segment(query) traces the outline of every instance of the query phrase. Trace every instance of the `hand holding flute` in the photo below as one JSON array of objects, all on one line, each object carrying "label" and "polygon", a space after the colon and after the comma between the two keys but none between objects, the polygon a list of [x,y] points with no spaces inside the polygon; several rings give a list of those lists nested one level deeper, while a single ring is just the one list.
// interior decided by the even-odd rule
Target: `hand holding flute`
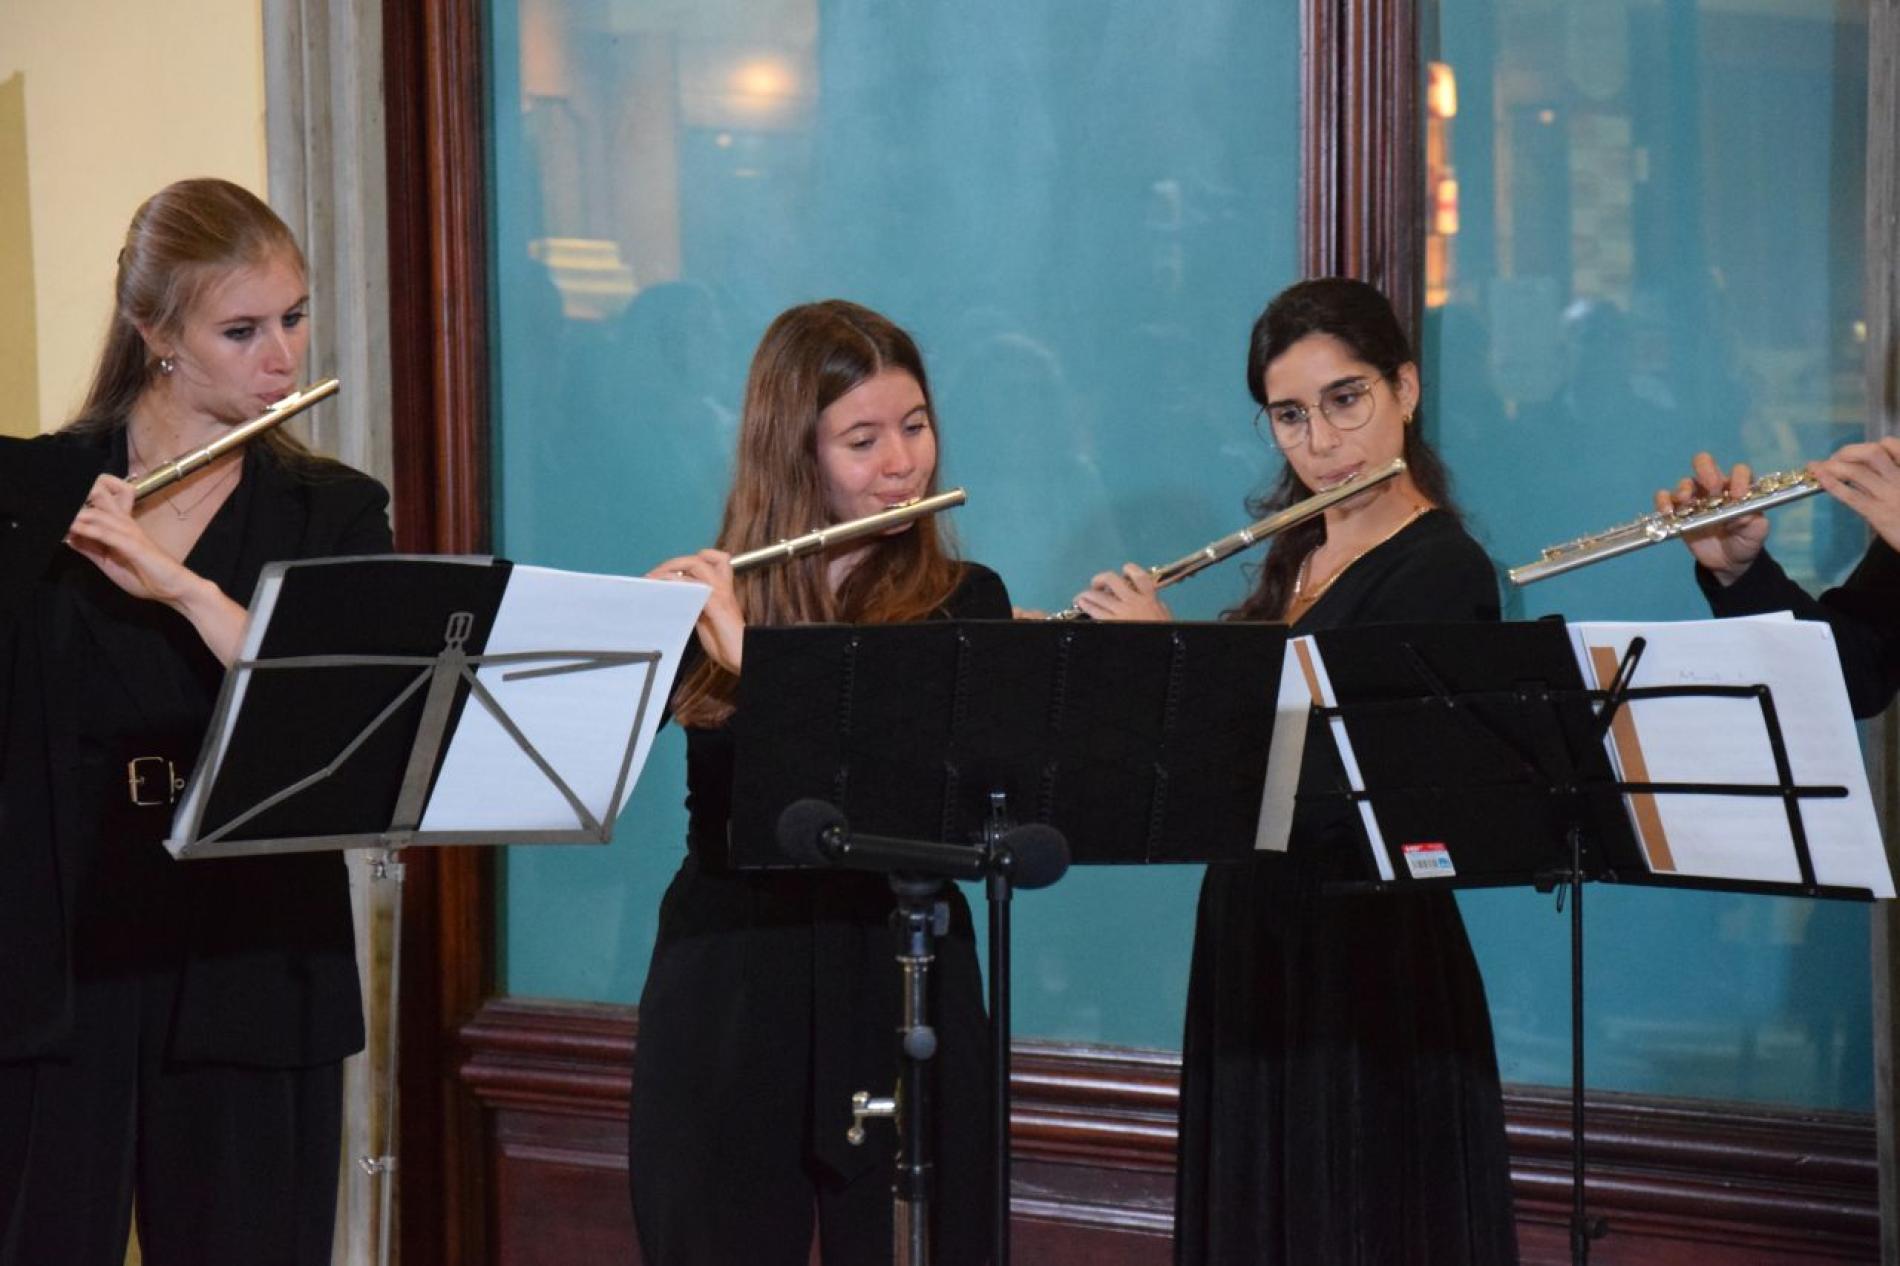
[{"label": "hand holding flute", "polygon": [[1900,551],[1900,438],[1889,436],[1878,440],[1845,445],[1829,458],[1810,465],[1810,471],[1826,491],[1858,514],[1889,547]]},{"label": "hand holding flute", "polygon": [[[1685,533],[1683,539],[1696,561],[1712,573],[1724,587],[1734,583],[1751,566],[1764,547],[1769,528],[1766,516],[1758,512],[1727,519],[1706,528]],[[1692,462],[1692,475],[1679,481],[1675,488],[1658,490],[1654,497],[1657,510],[1664,514],[1680,513],[1700,502],[1717,499],[1739,500],[1747,495],[1755,479],[1747,463],[1736,464],[1726,475],[1709,452],[1698,452]]]},{"label": "hand holding flute", "polygon": [[[1863,518],[1889,547],[1900,549],[1900,438],[1885,437],[1880,440],[1847,444],[1825,460],[1808,463],[1806,477]],[[1711,572],[1724,587],[1734,584],[1762,552],[1769,529],[1765,515],[1754,513],[1731,518],[1682,535],[1697,562]],[[1692,477],[1681,480],[1674,489],[1657,491],[1656,506],[1664,514],[1679,514],[1699,503],[1741,500],[1750,495],[1754,482],[1749,465],[1737,463],[1726,476],[1710,454],[1702,451],[1694,459]]]},{"label": "hand holding flute", "polygon": [[735,674],[739,672],[745,623],[735,590],[736,575],[831,549],[858,540],[902,531],[915,520],[964,504],[967,495],[961,487],[930,496],[917,498],[874,513],[818,529],[806,534],[734,555],[711,548],[665,561],[647,574],[650,579],[698,581],[712,587],[712,594],[698,624],[700,642],[710,657],[721,667]]},{"label": "hand holding flute", "polygon": [[732,555],[720,550],[710,548],[666,560],[647,573],[648,580],[693,581],[707,585],[712,591],[696,625],[696,633],[702,649],[721,668],[736,675],[741,668],[745,619],[737,598]]}]

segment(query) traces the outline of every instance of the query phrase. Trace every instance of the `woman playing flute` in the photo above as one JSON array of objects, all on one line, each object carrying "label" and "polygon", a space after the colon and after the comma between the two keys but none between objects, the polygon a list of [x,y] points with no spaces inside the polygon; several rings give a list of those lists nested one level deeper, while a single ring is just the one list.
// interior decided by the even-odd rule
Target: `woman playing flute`
[{"label": "woman playing flute", "polygon": [[363,1031],[346,870],[336,854],[175,863],[162,845],[228,665],[244,637],[247,601],[266,562],[390,549],[385,490],[276,431],[135,505],[131,479],[200,447],[288,395],[298,380],[309,338],[306,264],[287,227],[257,197],[223,180],[186,180],[159,191],[135,213],[118,261],[114,312],[89,395],[77,418],[45,442],[88,454],[103,471],[67,532],[70,550],[37,582],[0,640],[0,1086],[0,1264],[121,1266],[135,1206],[145,1263],[329,1266],[339,1167],[343,1058],[363,1046]]},{"label": "woman playing flute", "polygon": [[[1351,876],[1350,860],[1360,849],[1354,812],[1318,802],[1297,810],[1289,851],[1206,871],[1197,920],[1184,1036],[1175,1261],[1283,1266],[1407,1263],[1480,1266],[1517,1260],[1498,1071],[1483,986],[1452,894],[1325,896],[1326,882]],[[1276,296],[1253,328],[1246,376],[1264,435],[1285,455],[1286,467],[1255,513],[1266,514],[1403,455],[1408,471],[1275,537],[1252,592],[1228,618],[1287,621],[1295,634],[1369,623],[1494,620],[1500,614],[1493,564],[1461,525],[1443,465],[1420,433],[1418,372],[1406,338],[1386,298],[1360,281],[1305,281]],[[1097,577],[1075,602],[1095,619],[1170,619],[1146,570],[1133,565]],[[1338,760],[1328,731],[1314,726],[1306,749],[1307,785],[1337,785]]]},{"label": "woman playing flute", "polygon": [[[993,571],[955,558],[941,523],[926,517],[887,535],[733,576],[731,554],[798,535],[815,523],[855,520],[937,491],[938,426],[921,357],[908,334],[874,311],[836,299],[789,309],[769,326],[751,364],[741,419],[737,464],[717,547],[660,563],[652,577],[697,580],[713,589],[672,698],[672,716],[687,730],[688,852],[662,903],[658,936],[643,995],[633,1075],[629,1160],[635,1218],[643,1259],[650,1266],[805,1265],[816,1241],[825,1266],[888,1263],[891,1255],[893,1151],[888,1133],[856,1148],[846,1142],[852,1092],[893,1084],[900,999],[891,891],[884,876],[852,872],[740,871],[729,865],[727,843],[733,772],[732,718],[747,624],[872,623],[941,618],[1009,618],[1008,595]],[[933,1261],[979,1263],[988,1246],[990,1176],[985,1021],[968,907],[953,889],[951,933],[938,941],[933,987],[938,1032]]]}]

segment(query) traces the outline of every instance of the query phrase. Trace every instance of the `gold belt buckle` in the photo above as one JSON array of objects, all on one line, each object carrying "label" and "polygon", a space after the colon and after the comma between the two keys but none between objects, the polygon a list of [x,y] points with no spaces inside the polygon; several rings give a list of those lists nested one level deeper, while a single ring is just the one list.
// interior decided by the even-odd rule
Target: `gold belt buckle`
[{"label": "gold belt buckle", "polygon": [[[144,756],[128,760],[126,767],[130,800],[135,807],[153,807],[175,803],[177,795],[185,786],[185,780],[178,777],[174,766],[167,758],[156,756]],[[165,791],[162,798],[145,799],[141,794],[148,778],[161,777]],[[141,765],[149,765],[158,767],[141,772]]]}]

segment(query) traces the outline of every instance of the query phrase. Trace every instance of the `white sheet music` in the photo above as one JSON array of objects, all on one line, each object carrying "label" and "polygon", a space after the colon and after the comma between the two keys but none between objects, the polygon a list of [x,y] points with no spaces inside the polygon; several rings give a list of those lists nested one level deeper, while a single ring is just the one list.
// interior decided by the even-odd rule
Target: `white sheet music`
[{"label": "white sheet music", "polygon": [[[1771,692],[1796,784],[1846,786],[1847,799],[1804,799],[1799,803],[1815,877],[1819,884],[1866,888],[1882,898],[1895,895],[1831,631],[1825,623],[1794,620],[1785,616],[1665,623],[1582,623],[1569,626],[1587,684],[1603,689],[1634,636],[1647,639],[1632,686],[1765,684]],[[1752,699],[1689,697],[1630,701],[1626,716],[1606,740],[1619,777],[1625,781],[1773,784],[1778,778],[1759,703]],[[1788,816],[1779,798],[1661,794],[1624,797],[1651,870],[1690,876],[1793,883],[1801,882]]]},{"label": "white sheet music", "polygon": [[[658,652],[658,665],[578,666],[573,672],[519,676],[521,666],[482,664],[475,675],[539,754],[599,820],[610,824],[623,807],[649,754],[686,642],[710,591],[701,584],[566,572],[516,565],[482,654],[525,652]],[[489,711],[471,697],[449,745],[419,828],[424,832],[578,828],[581,824],[564,795]],[[617,804],[612,796],[627,756],[625,744],[600,742],[602,733],[633,734],[632,764]],[[633,728],[644,690],[648,690],[645,712]]]},{"label": "white sheet music", "polygon": [[[1310,635],[1289,641],[1289,661],[1297,658],[1305,673],[1312,700],[1325,708],[1337,706],[1337,701],[1318,646]],[[1365,830],[1372,861],[1380,881],[1391,882],[1394,878],[1393,868],[1370,801],[1361,799],[1357,805]],[[1365,781],[1342,718],[1336,716],[1329,721],[1349,787],[1355,791],[1365,791]]]},{"label": "white sheet music", "polygon": [[1254,847],[1258,850],[1285,852],[1288,846],[1311,708],[1316,700],[1303,672],[1293,642],[1289,641],[1282,660],[1282,670],[1277,688],[1275,719],[1270,739],[1269,756]]}]

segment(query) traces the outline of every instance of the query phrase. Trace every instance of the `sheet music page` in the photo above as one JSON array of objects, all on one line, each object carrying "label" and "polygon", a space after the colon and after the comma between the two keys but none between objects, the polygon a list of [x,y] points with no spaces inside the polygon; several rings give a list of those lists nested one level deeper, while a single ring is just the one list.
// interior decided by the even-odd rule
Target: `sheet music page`
[{"label": "sheet music page", "polygon": [[[1663,623],[1572,623],[1570,632],[1587,684],[1606,689],[1633,636],[1647,640],[1631,686],[1720,685],[1769,687],[1796,784],[1845,786],[1847,799],[1802,799],[1801,813],[1817,883],[1868,889],[1881,898],[1895,895],[1831,631],[1825,624],[1780,616]],[[1605,739],[1618,776],[1627,781],[1774,784],[1778,779],[1760,704],[1753,698],[1685,698],[1630,700]],[[1716,795],[1636,794],[1624,797],[1651,871],[1711,878],[1796,883],[1801,879],[1787,815],[1779,798]]]},{"label": "sheet music page", "polygon": [[[1304,679],[1310,701],[1324,707],[1336,707],[1336,700],[1318,645],[1309,634],[1289,641],[1289,661],[1297,661]],[[1391,882],[1394,876],[1387,850],[1370,801],[1361,799],[1357,803],[1376,872],[1381,881]],[[1343,719],[1335,717],[1330,720],[1332,732],[1350,788],[1357,793],[1365,791],[1365,781],[1349,739]]]},{"label": "sheet music page", "polygon": [[1290,641],[1283,657],[1277,692],[1275,719],[1270,739],[1269,757],[1254,849],[1285,853],[1288,846],[1308,724],[1314,695]]},{"label": "sheet music page", "polygon": [[[516,565],[483,653],[540,652],[549,658],[532,663],[479,665],[475,676],[536,751],[596,817],[610,826],[625,804],[646,760],[687,641],[710,590],[701,584],[568,572]],[[532,829],[578,829],[582,824],[559,789],[479,700],[470,697],[446,753],[419,830],[468,832]],[[653,663],[591,664],[576,656],[601,652],[657,653]],[[574,669],[549,674],[548,667]]]}]

